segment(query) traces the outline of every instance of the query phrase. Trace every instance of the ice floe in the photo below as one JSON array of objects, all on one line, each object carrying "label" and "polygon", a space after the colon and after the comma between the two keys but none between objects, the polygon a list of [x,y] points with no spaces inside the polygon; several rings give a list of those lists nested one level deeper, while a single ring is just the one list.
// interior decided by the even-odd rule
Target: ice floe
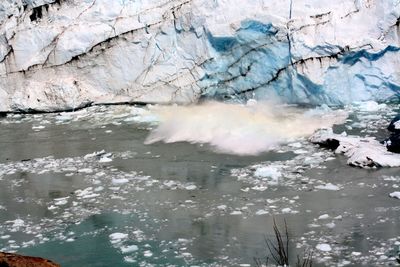
[{"label": "ice floe", "polygon": [[316,247],[316,249],[324,252],[330,252],[332,249],[330,245],[328,244],[318,244]]},{"label": "ice floe", "polygon": [[398,154],[387,151],[386,147],[382,145],[379,141],[372,137],[366,137],[350,136],[335,134],[333,133],[332,129],[323,129],[315,133],[310,139],[311,142],[334,149],[337,154],[341,153],[348,157],[347,163],[350,165],[364,168],[379,167],[400,167],[400,154]]},{"label": "ice floe", "polygon": [[397,191],[397,192],[390,193],[389,195],[390,197],[400,199],[400,192]]}]

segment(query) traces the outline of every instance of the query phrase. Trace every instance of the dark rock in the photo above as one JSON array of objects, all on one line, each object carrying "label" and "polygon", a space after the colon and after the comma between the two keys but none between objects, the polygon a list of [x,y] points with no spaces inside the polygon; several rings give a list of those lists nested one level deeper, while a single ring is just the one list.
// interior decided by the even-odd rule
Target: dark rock
[{"label": "dark rock", "polygon": [[57,264],[45,259],[37,257],[32,257],[19,255],[10,253],[6,253],[0,252],[0,267],[59,267],[61,266]]},{"label": "dark rock", "polygon": [[317,143],[321,146],[329,149],[335,150],[339,147],[340,143],[338,140],[334,139],[330,139],[332,138],[325,140],[325,142]]},{"label": "dark rock", "polygon": [[388,151],[395,153],[400,153],[400,133],[396,134],[392,134],[389,138],[384,141],[384,145],[385,145]]},{"label": "dark rock", "polygon": [[[395,127],[395,123],[399,121],[400,121],[400,115],[397,116],[393,119],[392,120],[389,125],[387,129],[389,129],[387,130],[394,133],[398,133],[400,134],[400,127],[398,126],[399,127],[397,130]],[[400,122],[399,123],[400,125]]]}]

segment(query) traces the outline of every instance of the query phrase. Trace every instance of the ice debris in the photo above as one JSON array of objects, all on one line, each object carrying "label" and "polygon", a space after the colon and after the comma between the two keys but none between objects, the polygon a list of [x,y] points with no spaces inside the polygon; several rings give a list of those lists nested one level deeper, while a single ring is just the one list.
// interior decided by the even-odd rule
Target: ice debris
[{"label": "ice debris", "polygon": [[387,151],[386,147],[374,138],[370,137],[346,136],[333,133],[332,129],[323,129],[316,132],[310,139],[311,143],[319,144],[335,150],[335,153],[341,153],[348,157],[347,163],[350,165],[364,168],[379,167],[400,167],[400,154],[397,154]]}]

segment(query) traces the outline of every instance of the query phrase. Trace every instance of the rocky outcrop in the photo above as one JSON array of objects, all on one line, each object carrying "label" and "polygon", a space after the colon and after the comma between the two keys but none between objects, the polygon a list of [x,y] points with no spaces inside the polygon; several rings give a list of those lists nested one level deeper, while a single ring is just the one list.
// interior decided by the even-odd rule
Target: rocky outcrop
[{"label": "rocky outcrop", "polygon": [[400,5],[399,1],[359,0],[330,1],[320,0],[282,1],[172,0],[123,1],[103,0],[78,1],[74,0],[7,0],[0,3],[0,111],[49,111],[73,109],[97,103],[189,103],[197,101],[201,98],[238,99],[243,100],[251,98],[262,99],[278,98],[286,102],[312,104],[326,103],[331,105],[344,104],[356,100],[372,100],[383,101],[398,99],[400,87],[399,27]]},{"label": "rocky outcrop", "polygon": [[0,266],[3,267],[59,267],[61,266],[48,260],[42,258],[34,257],[23,256],[15,254],[7,253],[0,252]]}]

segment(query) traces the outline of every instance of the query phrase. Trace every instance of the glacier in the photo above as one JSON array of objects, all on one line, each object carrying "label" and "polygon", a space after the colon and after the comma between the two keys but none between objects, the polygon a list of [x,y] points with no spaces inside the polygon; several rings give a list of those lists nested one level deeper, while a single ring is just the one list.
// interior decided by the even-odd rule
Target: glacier
[{"label": "glacier", "polygon": [[345,0],[337,1],[315,0],[254,0],[250,1],[230,0],[83,0],[3,0],[0,4],[0,112],[40,112],[70,110],[95,104],[128,103],[195,103],[204,99],[243,101],[250,99],[266,101],[275,100],[287,103],[342,105],[356,101],[374,100],[379,102],[398,101],[400,89],[400,0]]}]

